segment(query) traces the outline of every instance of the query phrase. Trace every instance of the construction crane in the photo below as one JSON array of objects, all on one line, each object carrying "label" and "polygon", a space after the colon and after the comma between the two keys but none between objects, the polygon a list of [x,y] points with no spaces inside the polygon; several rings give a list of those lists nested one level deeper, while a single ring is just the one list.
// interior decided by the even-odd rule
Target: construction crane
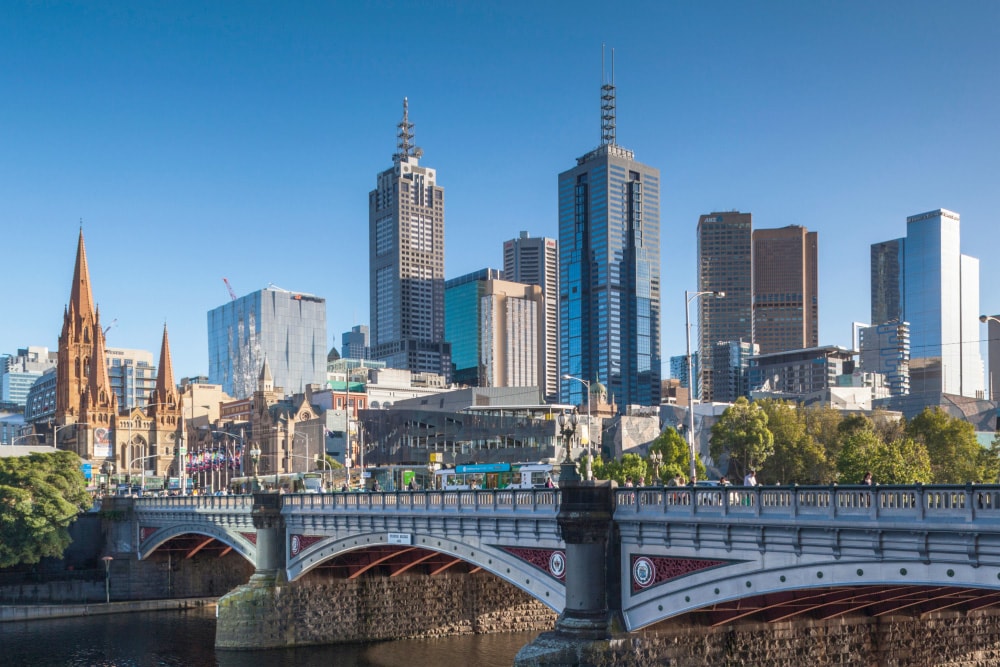
[{"label": "construction crane", "polygon": [[237,296],[226,277],[221,278],[225,284],[232,301],[236,301],[238,297]]}]

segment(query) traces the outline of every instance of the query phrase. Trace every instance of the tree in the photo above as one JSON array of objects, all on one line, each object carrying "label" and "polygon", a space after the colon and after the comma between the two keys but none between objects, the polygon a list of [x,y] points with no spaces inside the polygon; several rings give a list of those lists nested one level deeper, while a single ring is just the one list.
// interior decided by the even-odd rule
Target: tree
[{"label": "tree", "polygon": [[925,483],[933,480],[929,456],[923,445],[909,438],[905,438],[886,444],[872,428],[853,429],[844,439],[837,462],[837,467],[840,474],[840,481],[850,484],[860,484],[866,472],[871,472],[876,483],[885,484],[907,484],[916,482]]},{"label": "tree", "polygon": [[71,541],[67,527],[77,518],[79,512],[91,506],[91,498],[86,489],[86,482],[80,469],[80,459],[74,452],[54,451],[21,457],[0,458],[0,567],[37,563],[43,557],[60,557]]},{"label": "tree", "polygon": [[[686,480],[690,473],[690,449],[686,440],[672,427],[668,427],[650,444],[648,449],[650,453],[656,452],[662,456],[662,462],[659,468],[659,479],[652,481],[659,483],[667,479],[672,479],[681,474]],[[699,479],[704,479],[706,475],[706,468],[700,457],[695,453],[695,465],[696,473]],[[652,471],[652,463],[648,468]]]},{"label": "tree", "polygon": [[640,478],[646,478],[647,483],[650,479],[647,468],[648,462],[635,453],[625,453],[620,461],[605,461],[598,456],[592,463],[592,473],[596,479],[608,479],[615,480],[619,485],[623,485],[630,476],[634,484],[638,484]]},{"label": "tree", "polygon": [[826,460],[831,464],[837,460],[841,442],[839,427],[843,419],[843,414],[835,408],[823,406],[814,406],[807,408],[803,408],[807,433],[824,449]]},{"label": "tree", "polygon": [[733,405],[726,409],[720,419],[712,428],[710,451],[712,457],[715,461],[728,454],[730,458],[729,469],[739,476],[743,476],[750,468],[759,468],[774,453],[774,441],[772,433],[768,428],[768,415],[755,403],[751,403],[744,397],[740,397]]},{"label": "tree", "polygon": [[824,448],[815,441],[808,431],[805,411],[792,403],[770,399],[756,402],[768,417],[767,425],[774,437],[774,453],[768,460],[766,468],[758,477],[760,483],[792,483],[809,484],[830,483],[835,477],[835,471],[828,462]]},{"label": "tree", "polygon": [[924,444],[930,457],[935,483],[957,483],[991,481],[997,479],[989,465],[989,457],[984,455],[983,448],[976,438],[973,425],[966,421],[949,415],[938,407],[928,407],[910,421],[906,429],[906,435]]}]

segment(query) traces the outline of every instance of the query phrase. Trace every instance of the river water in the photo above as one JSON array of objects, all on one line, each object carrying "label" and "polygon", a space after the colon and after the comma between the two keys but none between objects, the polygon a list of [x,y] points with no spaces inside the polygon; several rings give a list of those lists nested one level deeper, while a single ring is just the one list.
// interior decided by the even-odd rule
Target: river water
[{"label": "river water", "polygon": [[0,663],[5,667],[145,667],[172,666],[195,667],[331,667],[415,667],[419,665],[475,665],[485,667],[510,667],[517,651],[535,637],[538,633],[519,633],[453,637],[430,640],[406,640],[360,645],[311,647],[261,651],[224,651],[214,649],[215,623],[214,608],[183,611],[164,611],[10,623],[0,623]]}]

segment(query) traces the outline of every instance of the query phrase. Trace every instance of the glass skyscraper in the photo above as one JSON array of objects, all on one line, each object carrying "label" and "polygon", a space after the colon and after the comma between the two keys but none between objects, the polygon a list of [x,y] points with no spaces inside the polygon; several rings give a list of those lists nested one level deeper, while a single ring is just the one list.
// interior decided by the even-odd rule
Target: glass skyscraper
[{"label": "glass skyscraper", "polygon": [[222,385],[223,391],[236,398],[247,398],[255,391],[265,358],[272,373],[275,388],[280,386],[286,395],[303,392],[307,384],[321,384],[326,382],[326,299],[307,294],[269,287],[231,301],[208,312],[209,364],[209,383]]},{"label": "glass skyscraper", "polygon": [[976,398],[984,395],[983,363],[979,350],[979,260],[960,253],[960,216],[955,212],[939,209],[908,217],[906,238],[872,245],[872,309],[873,325],[884,324],[881,318],[888,317],[888,321],[908,322],[910,334],[910,393],[940,392]]},{"label": "glass skyscraper", "polygon": [[[629,404],[652,405],[660,404],[660,250],[659,209],[660,171],[635,161],[633,152],[615,143],[615,95],[613,82],[602,85],[602,137],[600,146],[577,159],[577,165],[559,175],[560,341],[560,375],[570,375],[589,382],[602,381],[623,411]],[[560,389],[562,403],[586,404],[585,387],[579,382],[562,379]]]}]

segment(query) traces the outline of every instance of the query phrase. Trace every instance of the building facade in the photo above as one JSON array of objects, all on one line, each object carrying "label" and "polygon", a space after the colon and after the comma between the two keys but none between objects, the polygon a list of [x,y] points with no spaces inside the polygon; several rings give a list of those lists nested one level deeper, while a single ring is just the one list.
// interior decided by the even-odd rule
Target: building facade
[{"label": "building facade", "polygon": [[908,217],[906,238],[872,245],[872,315],[874,325],[887,323],[882,318],[909,323],[910,341],[910,390],[912,394],[941,393],[977,398],[985,397],[982,360],[979,350],[979,260],[962,254],[960,248],[960,216],[944,208]]},{"label": "building facade", "polygon": [[785,396],[793,400],[803,396],[838,386],[838,376],[854,373],[854,351],[835,346],[819,347],[786,351],[759,355],[751,358],[749,371],[751,391],[760,391],[775,397]]},{"label": "building facade", "polygon": [[756,344],[745,341],[718,341],[711,348],[713,375],[713,402],[731,403],[741,396],[749,396],[750,385],[749,378],[750,358],[758,354],[758,348]]},{"label": "building facade", "polygon": [[502,272],[491,269],[485,269],[446,282],[446,333],[452,347],[453,381],[473,387],[512,387],[539,386],[544,352],[544,335],[543,322],[545,299],[541,287],[501,280]]},{"label": "building facade", "polygon": [[235,398],[247,398],[255,390],[265,357],[270,365],[276,383],[290,393],[302,392],[308,384],[320,384],[326,379],[326,300],[320,297],[270,286],[219,306],[208,313],[209,383],[221,385],[224,392]]},{"label": "building facade", "polygon": [[[613,82],[602,85],[602,124],[601,145],[577,159],[576,166],[558,175],[560,283],[560,373],[590,382],[603,381],[618,405],[657,405],[660,401],[661,286],[660,281],[660,171],[635,160],[634,152],[615,143],[615,88]],[[560,388],[561,403],[583,404],[586,392],[583,384],[563,377]]]},{"label": "building facade", "polygon": [[543,342],[539,383],[545,402],[556,402],[559,394],[559,260],[557,240],[543,237],[530,237],[527,231],[522,231],[518,238],[506,241],[504,245],[504,278],[511,282],[541,286],[544,299],[544,311],[541,318]]},{"label": "building facade", "polygon": [[[724,298],[712,298],[710,294],[697,297],[698,349],[705,361],[694,375],[696,379],[695,396],[705,401],[727,401],[728,391],[716,392],[716,376],[725,385],[730,374],[729,362],[714,352],[716,344],[732,341],[750,343],[754,340],[753,321],[753,300],[752,213],[732,212],[715,212],[700,216],[697,227],[698,249],[698,292],[724,292]],[[724,362],[721,366],[715,367],[716,360]]]},{"label": "building facade", "polygon": [[874,326],[862,327],[858,330],[859,358],[860,370],[867,373],[879,373],[884,376],[889,396],[901,396],[909,394],[910,390],[909,372],[910,346],[909,323],[905,322],[891,322]]},{"label": "building facade", "polygon": [[782,228],[755,230],[753,234],[753,305],[754,329],[753,342],[757,344],[762,354],[819,346],[818,261],[818,234],[800,226],[793,225]]},{"label": "building facade", "polygon": [[419,372],[429,372],[449,376],[451,367],[450,350],[444,331],[444,189],[437,185],[436,170],[418,164],[423,151],[412,144],[412,124],[408,120],[408,104],[405,98],[403,118],[398,127],[398,150],[393,156],[393,166],[378,174],[376,188],[369,193],[369,259],[370,283],[371,358],[384,361],[391,367]]},{"label": "building facade", "polygon": [[19,350],[16,355],[6,355],[0,356],[0,402],[13,404],[25,407],[31,387],[45,372],[56,367],[58,354],[49,352],[47,347],[30,346]]},{"label": "building facade", "polygon": [[342,333],[342,345],[340,353],[342,358],[355,359],[368,359],[370,341],[368,325],[355,325],[350,331]]}]

